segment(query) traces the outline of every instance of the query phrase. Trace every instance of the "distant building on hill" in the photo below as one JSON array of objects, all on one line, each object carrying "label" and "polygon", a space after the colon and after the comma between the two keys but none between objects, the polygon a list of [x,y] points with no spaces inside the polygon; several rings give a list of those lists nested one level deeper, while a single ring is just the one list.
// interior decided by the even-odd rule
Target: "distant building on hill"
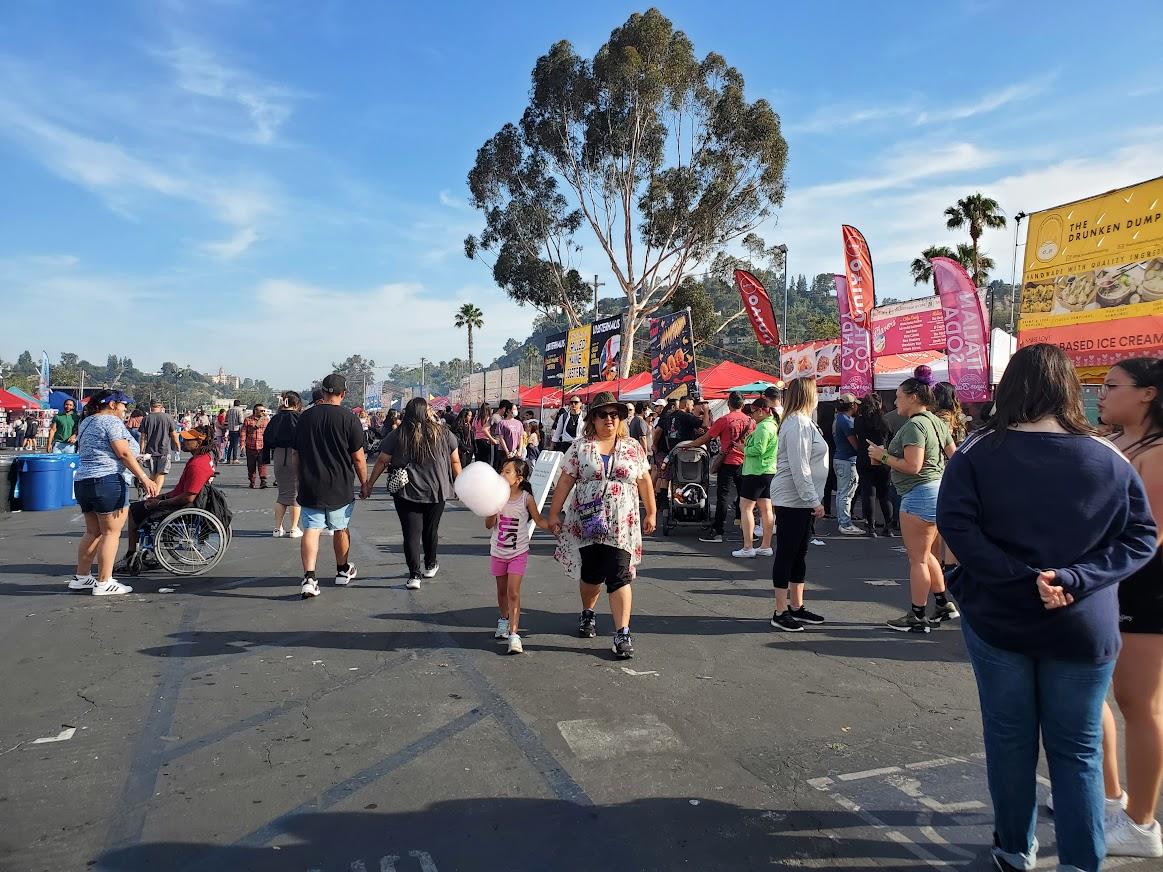
[{"label": "distant building on hill", "polygon": [[211,381],[215,384],[224,386],[231,390],[238,391],[241,384],[241,380],[239,376],[225,373],[224,369],[220,367],[217,374],[211,377]]}]

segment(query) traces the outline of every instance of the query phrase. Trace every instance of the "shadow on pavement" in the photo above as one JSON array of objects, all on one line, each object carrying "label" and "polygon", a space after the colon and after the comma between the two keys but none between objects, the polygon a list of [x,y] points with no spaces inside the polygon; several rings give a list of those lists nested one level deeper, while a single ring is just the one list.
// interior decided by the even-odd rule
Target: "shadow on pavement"
[{"label": "shadow on pavement", "polygon": [[[917,858],[905,846],[881,837],[867,838],[867,825],[858,815],[843,811],[761,811],[709,800],[677,798],[639,800],[602,807],[580,806],[557,799],[463,799],[435,803],[417,812],[376,813],[374,803],[361,812],[307,812],[281,817],[235,846],[174,842],[147,843],[110,851],[98,858],[98,868],[115,872],[230,870],[240,872],[376,869],[418,872],[488,869],[592,872],[596,869],[653,870],[720,870],[842,868],[848,872],[873,872],[917,866]],[[896,813],[902,825],[915,825],[916,815]],[[979,845],[960,846],[985,859],[985,850]],[[893,812],[872,812],[892,825]],[[864,835],[844,838],[844,830],[861,830]],[[276,851],[269,842],[283,842]],[[982,861],[973,868],[988,868]]]}]

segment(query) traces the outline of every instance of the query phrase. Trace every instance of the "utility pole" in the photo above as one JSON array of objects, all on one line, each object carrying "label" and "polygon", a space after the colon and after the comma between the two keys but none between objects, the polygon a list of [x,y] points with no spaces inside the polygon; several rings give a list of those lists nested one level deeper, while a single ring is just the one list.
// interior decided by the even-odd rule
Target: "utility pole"
[{"label": "utility pole", "polygon": [[598,288],[606,284],[599,282],[598,274],[595,274],[593,286],[594,288],[594,312],[593,319],[596,323],[598,319]]},{"label": "utility pole", "polygon": [[[1015,315],[1018,293],[1018,289],[1016,285],[1016,268],[1020,226],[1022,220],[1029,216],[1023,210],[1014,216],[1015,228],[1015,239],[1011,275],[1011,302],[1009,324],[1009,332],[1012,336],[1015,331]],[[992,308],[990,329],[992,330]]]},{"label": "utility pole", "polygon": [[422,357],[420,359],[421,375],[420,385],[422,394],[426,401],[427,400],[428,394],[426,387],[426,358]]},{"label": "utility pole", "polygon": [[775,248],[781,252],[783,264],[783,320],[781,326],[781,333],[786,333],[788,330],[788,251],[786,244],[781,244]]}]

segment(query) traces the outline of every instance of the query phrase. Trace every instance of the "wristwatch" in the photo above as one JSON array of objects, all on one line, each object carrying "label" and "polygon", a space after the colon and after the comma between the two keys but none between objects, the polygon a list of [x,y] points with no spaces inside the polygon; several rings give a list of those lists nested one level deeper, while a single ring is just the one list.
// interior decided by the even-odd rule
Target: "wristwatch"
[{"label": "wristwatch", "polygon": [[886,465],[888,460],[890,456],[888,452],[886,451],[881,454],[880,463]]}]

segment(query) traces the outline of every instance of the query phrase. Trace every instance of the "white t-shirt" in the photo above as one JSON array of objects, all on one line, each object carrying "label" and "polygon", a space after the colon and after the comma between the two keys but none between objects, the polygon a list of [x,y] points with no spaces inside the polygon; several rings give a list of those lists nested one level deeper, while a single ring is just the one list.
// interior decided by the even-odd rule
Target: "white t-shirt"
[{"label": "white t-shirt", "polygon": [[490,552],[491,556],[508,560],[528,552],[530,540],[530,516],[527,504],[528,494],[524,491],[520,491],[517,497],[510,499],[502,509],[498,516],[497,522],[492,531]]}]

